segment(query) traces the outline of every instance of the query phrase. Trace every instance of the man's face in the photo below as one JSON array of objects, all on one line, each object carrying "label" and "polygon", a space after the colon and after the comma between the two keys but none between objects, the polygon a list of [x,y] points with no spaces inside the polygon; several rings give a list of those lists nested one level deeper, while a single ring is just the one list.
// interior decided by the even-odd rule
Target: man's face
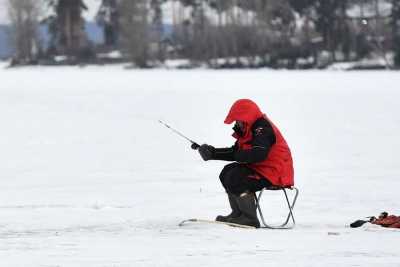
[{"label": "man's face", "polygon": [[236,128],[239,128],[243,133],[245,129],[245,123],[242,121],[236,121],[235,125],[238,127]]},{"label": "man's face", "polygon": [[237,135],[242,136],[240,137],[244,136],[244,135],[246,131],[245,127],[245,123],[242,121],[236,121],[234,126],[233,129]]}]

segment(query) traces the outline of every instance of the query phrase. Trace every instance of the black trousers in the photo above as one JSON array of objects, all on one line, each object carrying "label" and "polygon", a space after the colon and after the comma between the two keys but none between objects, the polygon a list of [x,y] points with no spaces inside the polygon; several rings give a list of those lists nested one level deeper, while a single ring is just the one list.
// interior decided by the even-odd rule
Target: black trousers
[{"label": "black trousers", "polygon": [[[237,163],[232,163],[225,166],[221,172],[219,177],[222,184],[226,191],[233,194],[238,196],[246,191],[253,192],[253,193],[261,190],[262,188],[267,187],[272,185],[266,178],[262,177],[253,170],[243,164]],[[262,179],[255,179],[254,176],[258,176]]]}]

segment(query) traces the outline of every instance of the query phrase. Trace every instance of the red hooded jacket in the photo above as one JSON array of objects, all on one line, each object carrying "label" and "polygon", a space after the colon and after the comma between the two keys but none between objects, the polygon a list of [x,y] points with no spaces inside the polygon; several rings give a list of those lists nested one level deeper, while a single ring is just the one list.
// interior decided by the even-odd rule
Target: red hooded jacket
[{"label": "red hooded jacket", "polygon": [[266,159],[260,162],[248,164],[249,167],[270,181],[275,186],[289,187],[294,185],[294,175],[293,162],[290,150],[284,138],[277,127],[262,113],[256,103],[248,99],[240,99],[233,104],[225,120],[225,124],[230,124],[235,121],[240,121],[245,122],[245,128],[243,136],[233,135],[237,140],[238,146],[240,150],[250,149],[252,145],[246,144],[253,139],[251,128],[254,122],[259,118],[263,117],[269,121],[273,129],[277,141],[271,147]]}]

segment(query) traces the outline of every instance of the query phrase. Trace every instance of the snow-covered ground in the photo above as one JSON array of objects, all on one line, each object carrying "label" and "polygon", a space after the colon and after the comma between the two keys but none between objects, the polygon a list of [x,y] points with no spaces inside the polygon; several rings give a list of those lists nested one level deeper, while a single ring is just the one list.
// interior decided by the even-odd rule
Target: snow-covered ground
[{"label": "snow-covered ground", "polygon": [[[207,71],[125,70],[120,67],[91,67],[85,68],[64,67],[58,68],[0,69],[0,266],[93,266],[110,267],[145,266],[400,266],[399,231],[370,226],[354,229],[347,227],[352,221],[385,211],[399,214],[400,162],[400,108],[398,104],[400,76],[397,72],[296,72],[263,70],[253,71]],[[207,142],[216,146],[232,145],[231,128],[222,123],[233,100],[244,97],[254,99],[281,129],[292,149],[295,162],[296,182],[301,191],[295,210],[297,225],[294,230],[249,230],[217,225],[191,224],[179,227],[180,220],[195,217],[213,219],[216,215],[228,212],[227,199],[217,177],[224,162],[203,162],[185,141],[158,123],[161,118],[199,143]],[[273,222],[280,218],[283,203],[277,191],[264,196],[264,207]]]}]

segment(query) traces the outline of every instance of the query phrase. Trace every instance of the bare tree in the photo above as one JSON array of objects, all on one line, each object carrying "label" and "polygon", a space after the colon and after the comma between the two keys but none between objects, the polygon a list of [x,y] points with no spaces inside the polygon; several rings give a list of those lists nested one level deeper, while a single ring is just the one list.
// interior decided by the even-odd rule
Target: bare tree
[{"label": "bare tree", "polygon": [[152,39],[153,39],[156,46],[156,52],[155,50],[157,60],[161,61],[162,63],[165,59],[165,53],[163,45],[163,35],[164,31],[163,26],[163,14],[161,4],[166,1],[164,0],[151,0],[150,2],[151,16],[152,33]]},{"label": "bare tree", "polygon": [[120,9],[122,38],[122,45],[124,52],[126,52],[131,59],[133,63],[140,67],[147,67],[150,59],[150,46],[149,11],[148,1],[144,0],[122,0],[119,7]]},{"label": "bare tree", "polygon": [[392,0],[391,25],[392,23],[392,38],[394,54],[395,54],[394,63],[397,68],[400,68],[400,2],[396,0]]},{"label": "bare tree", "polygon": [[11,36],[12,44],[15,50],[15,59],[21,63],[29,63],[33,61],[37,55],[39,44],[38,30],[40,10],[40,1],[34,0],[8,0],[8,14],[11,21],[12,30],[11,31]]},{"label": "bare tree", "polygon": [[48,9],[53,12],[42,22],[48,25],[48,29],[50,37],[49,46],[47,50],[48,55],[58,54],[67,55],[68,57],[68,61],[76,63],[88,60],[94,57],[93,52],[87,37],[85,30],[85,21],[83,17],[83,11],[88,9],[85,3],[85,0],[44,0]]},{"label": "bare tree", "polygon": [[118,2],[120,1],[114,0],[103,0],[96,16],[97,24],[103,27],[104,39],[104,46],[114,48],[117,46],[119,35],[119,21]]},{"label": "bare tree", "polygon": [[86,46],[87,42],[86,34],[84,28],[84,20],[82,16],[82,10],[86,10],[87,6],[85,5],[83,0],[58,0],[57,4],[55,7],[57,16],[58,26],[60,30],[60,36],[59,43],[61,50],[68,54],[75,55],[78,53]]}]

